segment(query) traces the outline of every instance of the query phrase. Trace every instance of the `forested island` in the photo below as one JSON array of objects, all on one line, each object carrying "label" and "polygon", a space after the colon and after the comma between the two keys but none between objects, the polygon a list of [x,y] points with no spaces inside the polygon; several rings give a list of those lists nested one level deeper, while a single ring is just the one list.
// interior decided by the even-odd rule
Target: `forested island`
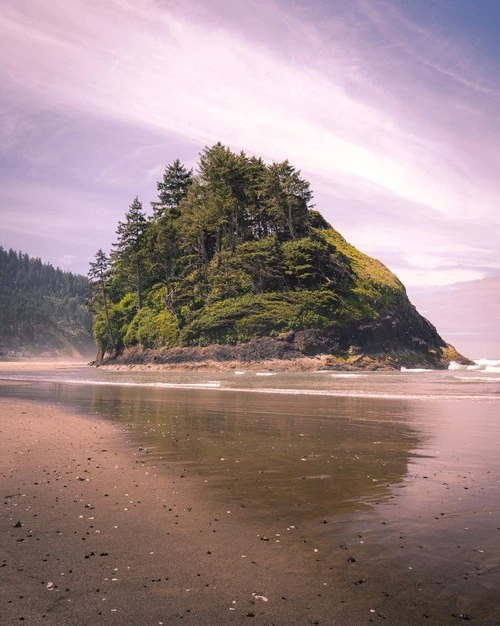
[{"label": "forested island", "polygon": [[116,230],[117,238],[109,255],[99,249],[88,273],[93,290],[94,335],[98,350],[97,363],[153,363],[160,364],[281,360],[296,360],[305,357],[321,358],[327,367],[446,367],[451,360],[463,359],[412,306],[400,281],[383,264],[352,247],[313,207],[311,186],[288,161],[266,164],[262,158],[236,153],[219,143],[202,151],[195,175],[177,159],[166,167],[149,217],[136,196]]},{"label": "forested island", "polygon": [[0,359],[39,356],[53,357],[60,356],[70,357],[88,356],[93,348],[91,327],[92,319],[88,306],[88,281],[86,277],[63,271],[26,254],[12,250],[7,251],[0,246]]}]

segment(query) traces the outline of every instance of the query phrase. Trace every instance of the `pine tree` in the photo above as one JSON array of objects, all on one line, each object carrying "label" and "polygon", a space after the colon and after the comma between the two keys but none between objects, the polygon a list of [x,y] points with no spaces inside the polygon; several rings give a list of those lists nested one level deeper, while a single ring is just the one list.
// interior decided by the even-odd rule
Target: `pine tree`
[{"label": "pine tree", "polygon": [[108,306],[107,286],[111,273],[111,267],[110,262],[105,253],[100,248],[96,254],[95,261],[90,263],[90,268],[88,274],[91,287],[95,294],[94,298],[99,294],[104,312],[111,346],[115,355],[116,351],[116,344],[111,325]]},{"label": "pine tree", "polygon": [[167,166],[163,175],[163,179],[157,183],[158,195],[158,201],[152,202],[152,204],[155,219],[163,216],[168,215],[175,219],[179,216],[179,207],[182,200],[186,198],[188,191],[192,181],[192,171],[187,169],[177,158],[173,163]]},{"label": "pine tree", "polygon": [[308,182],[300,177],[300,173],[286,160],[279,163],[274,163],[268,167],[268,172],[266,190],[268,212],[271,219],[275,224],[276,232],[286,234],[293,239],[307,235],[309,230],[309,209],[312,208],[311,202],[313,195]]},{"label": "pine tree", "polygon": [[112,255],[113,263],[122,270],[135,285],[137,297],[137,307],[139,310],[142,306],[142,287],[143,269],[145,254],[145,248],[144,243],[148,223],[140,201],[137,196],[126,213],[124,222],[119,222],[117,230],[118,241],[113,245],[115,249]]}]

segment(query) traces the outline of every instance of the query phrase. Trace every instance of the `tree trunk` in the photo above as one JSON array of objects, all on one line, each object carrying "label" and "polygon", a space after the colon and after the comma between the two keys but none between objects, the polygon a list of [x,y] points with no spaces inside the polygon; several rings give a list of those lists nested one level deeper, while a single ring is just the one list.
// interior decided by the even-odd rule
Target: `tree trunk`
[{"label": "tree trunk", "polygon": [[140,266],[139,262],[136,262],[136,276],[137,298],[137,306],[138,310],[142,308],[142,292],[141,277]]},{"label": "tree trunk", "polygon": [[292,216],[292,209],[291,204],[288,200],[287,206],[288,204],[288,219],[289,229],[290,235],[292,239],[295,239],[295,235],[293,227]]}]

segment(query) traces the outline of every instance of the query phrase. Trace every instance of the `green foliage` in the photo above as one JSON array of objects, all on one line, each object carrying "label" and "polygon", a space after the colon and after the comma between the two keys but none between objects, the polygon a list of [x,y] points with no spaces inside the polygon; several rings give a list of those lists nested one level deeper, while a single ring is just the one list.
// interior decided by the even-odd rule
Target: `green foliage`
[{"label": "green foliage", "polygon": [[170,313],[164,310],[158,313],[155,318],[156,332],[155,343],[155,347],[160,348],[160,347],[169,348],[173,347],[178,344],[179,334],[176,318]]},{"label": "green foliage", "polygon": [[154,321],[155,315],[151,309],[145,308],[143,309],[139,309],[128,326],[123,342],[126,346],[137,344],[142,348],[152,348],[154,343],[155,329]]},{"label": "green foliage", "polygon": [[322,230],[331,229],[331,226],[317,210],[309,210],[309,220],[310,228],[313,229]]},{"label": "green foliage", "polygon": [[173,347],[177,343],[179,332],[176,319],[164,306],[167,291],[164,286],[158,284],[153,287],[147,297],[147,301],[141,309],[135,312],[135,306],[136,302],[134,298],[122,299],[122,319],[126,321],[122,328],[124,346],[139,345],[142,349],[151,348]]},{"label": "green foliage", "polygon": [[371,318],[375,317],[384,309],[400,302],[407,296],[404,286],[390,270],[378,260],[366,255],[347,242],[336,230],[331,228],[321,232],[326,240],[348,259],[356,277],[356,281],[346,302],[345,312],[346,316],[354,315]]},{"label": "green foliage", "polygon": [[173,163],[167,166],[163,175],[163,179],[157,183],[158,195],[158,200],[152,203],[155,218],[167,217],[174,218],[178,217],[180,204],[186,197],[192,181],[192,171],[188,171],[184,165],[177,159]]},{"label": "green foliage", "polygon": [[324,236],[325,240],[346,256],[351,262],[353,269],[360,280],[367,285],[370,283],[384,289],[402,293],[405,291],[404,286],[394,274],[384,265],[378,260],[368,256],[360,251],[350,244],[334,229],[330,227],[329,229],[320,233]]},{"label": "green foliage", "polygon": [[203,346],[212,343],[232,343],[246,341],[256,336],[276,335],[281,332],[289,330],[298,330],[311,327],[323,328],[329,324],[334,316],[337,305],[337,297],[332,292],[326,290],[314,292],[296,291],[270,292],[263,294],[248,294],[235,298],[228,298],[195,312],[182,331],[181,339],[185,344],[196,343]]},{"label": "green foliage", "polygon": [[[396,277],[379,262],[361,253],[343,239],[312,206],[312,193],[308,183],[288,161],[267,164],[261,159],[237,153],[219,143],[202,151],[195,176],[178,161],[167,167],[158,187],[158,201],[153,203],[153,215],[147,219],[137,198],[117,229],[118,241],[114,246],[112,276],[100,281],[101,295],[97,300],[94,333],[101,346],[108,345],[110,333],[115,334],[117,347],[136,345],[145,348],[246,341],[254,337],[308,328],[322,329],[332,325],[347,324],[351,320],[372,320],[404,296],[404,289]],[[109,328],[106,336],[104,303],[108,298]]]},{"label": "green foliage", "polygon": [[[99,329],[99,338],[97,343],[103,355],[106,352],[108,343],[111,348],[113,353],[116,353],[116,343],[109,314],[108,299],[108,286],[111,274],[111,266],[109,260],[103,251],[99,249],[96,254],[95,261],[90,263],[90,267],[88,275],[90,285],[93,295],[92,306],[94,310],[102,309],[105,319],[108,337],[105,342],[101,334],[101,329]],[[106,343],[106,348],[103,347]]]},{"label": "green foliage", "polygon": [[112,353],[123,349],[129,326],[133,319],[137,311],[137,293],[127,293],[118,303],[110,302],[108,305],[107,320],[105,308],[98,304],[94,310],[93,334],[98,350],[104,354],[107,352]]},{"label": "green foliage", "polygon": [[146,237],[145,249],[146,253],[145,258],[145,271],[153,277],[166,282],[174,276],[176,258],[178,255],[178,231],[174,219],[167,215],[162,215],[149,224]]},{"label": "green foliage", "polygon": [[108,328],[107,321],[103,310],[94,310],[94,316],[92,328],[94,340],[99,353],[103,355],[107,352],[113,353],[116,349],[111,342],[110,334]]},{"label": "green foliage", "polygon": [[113,326],[120,337],[124,337],[127,333],[128,327],[135,315],[138,309],[137,304],[137,293],[128,293],[117,303],[112,305],[111,312],[110,311]]},{"label": "green foliage", "polygon": [[166,303],[168,296],[168,290],[166,286],[161,283],[157,283],[151,288],[147,294],[145,304],[150,308],[156,313],[157,313],[165,309]]},{"label": "green foliage", "polygon": [[325,239],[318,235],[314,237],[308,237],[284,242],[281,247],[284,263],[285,273],[289,278],[292,287],[311,289],[321,285],[341,286],[351,275],[349,264],[346,257],[341,256],[333,246],[327,243]]},{"label": "green foliage", "polygon": [[151,348],[172,347],[177,343],[178,334],[175,319],[168,311],[162,311],[156,314],[150,308],[142,307],[136,314],[128,326],[124,339],[125,346],[138,345],[143,349]]},{"label": "green foliage", "polygon": [[131,285],[134,285],[137,293],[137,307],[141,309],[142,303],[142,288],[146,250],[145,241],[146,243],[147,222],[145,214],[142,208],[142,205],[136,197],[126,213],[124,222],[119,222],[117,230],[118,240],[114,245],[115,249],[112,256],[113,262],[127,279]]},{"label": "green foliage", "polygon": [[215,255],[208,269],[208,282],[211,290],[207,299],[209,303],[225,298],[237,296],[247,292],[260,293],[277,290],[284,286],[283,266],[281,260],[281,251],[279,243],[275,236],[246,242],[238,245],[233,253],[226,251],[221,252]]},{"label": "green foliage", "polygon": [[235,261],[235,256],[225,250],[215,255],[208,268],[207,277],[209,292],[207,296],[207,303],[209,304],[224,299],[234,297],[248,292],[252,290],[252,280],[250,275],[241,267]]},{"label": "green foliage", "polygon": [[259,293],[278,290],[284,286],[283,267],[281,256],[282,252],[276,236],[269,236],[264,238],[243,243],[237,248],[233,257],[233,262],[236,267],[239,267],[250,277],[253,293]]},{"label": "green foliage", "polygon": [[90,331],[91,317],[87,306],[88,282],[85,277],[63,271],[25,254],[11,250],[7,251],[0,247],[0,353],[36,352],[62,350],[69,353],[75,350],[88,353],[92,342]]},{"label": "green foliage", "polygon": [[266,179],[265,199],[268,214],[271,218],[277,234],[287,236],[293,239],[307,234],[309,229],[309,211],[312,194],[308,182],[302,179],[299,173],[287,160],[281,163],[273,163],[268,169]]}]

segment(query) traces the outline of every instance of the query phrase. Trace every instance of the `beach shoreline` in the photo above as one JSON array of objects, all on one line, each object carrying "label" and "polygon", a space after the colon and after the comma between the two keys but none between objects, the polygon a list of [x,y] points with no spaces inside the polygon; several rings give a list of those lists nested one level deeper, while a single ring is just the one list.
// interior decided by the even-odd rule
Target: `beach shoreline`
[{"label": "beach shoreline", "polygon": [[[363,602],[347,618],[344,612],[353,591],[342,549],[326,568],[316,553],[305,528],[297,535],[276,539],[284,522],[256,523],[245,504],[203,497],[208,480],[175,463],[149,462],[149,450],[128,437],[126,427],[87,416],[72,414],[51,405],[4,398],[0,399],[0,459],[2,491],[0,564],[2,576],[1,596],[1,624],[121,624],[170,624],[183,620],[196,625],[240,623],[254,616],[253,623],[297,624],[326,623],[359,624],[360,615],[368,616],[373,592],[363,593]],[[327,595],[325,573],[333,567],[340,571]]]},{"label": "beach shoreline", "polygon": [[0,361],[0,372],[8,371],[7,372],[20,370],[24,371],[35,370],[58,369],[64,369],[78,367],[88,367],[89,365],[88,361],[60,360],[50,360],[28,359],[21,360]]},{"label": "beach shoreline", "polygon": [[[354,626],[380,621],[411,626],[426,623],[453,626],[462,614],[488,626],[497,608],[496,527],[493,478],[486,458],[476,476],[465,476],[452,444],[441,441],[440,458],[409,453],[421,444],[400,420],[410,418],[411,403],[389,404],[370,427],[361,411],[358,421],[336,416],[346,408],[343,399],[329,411],[330,398],[310,407],[323,416],[314,427],[307,402],[299,407],[296,399],[268,402],[235,395],[231,399],[175,390],[150,394],[131,386],[119,394],[98,392],[94,406],[82,400],[84,395],[66,396],[68,409],[62,407],[64,393],[45,403],[23,399],[26,381],[0,381],[0,439],[0,624],[25,624],[126,626],[185,623],[198,626],[248,623],[279,626],[320,624]],[[448,514],[466,497],[486,502],[479,513]],[[446,404],[442,423],[455,422],[459,406],[464,417],[481,405]],[[494,406],[483,405],[484,424],[496,425]],[[339,440],[338,427],[351,431],[353,439]],[[253,415],[259,436],[244,428]],[[414,498],[427,503],[425,511],[415,510]],[[264,410],[269,429],[259,430]],[[484,441],[478,433],[477,447],[485,454]],[[326,443],[318,448],[312,442],[316,436]],[[385,421],[387,410],[398,418]],[[120,397],[124,402],[119,412],[115,410]],[[496,460],[494,445],[487,449]]]},{"label": "beach shoreline", "polygon": [[327,358],[313,358],[305,357],[300,359],[273,359],[253,361],[216,361],[212,360],[200,361],[188,361],[180,363],[106,363],[102,365],[98,365],[99,369],[119,371],[120,370],[155,371],[263,371],[281,372],[292,371],[298,372],[303,371],[313,371],[327,368]]},{"label": "beach shoreline", "polygon": [[142,362],[131,360],[106,361],[102,363],[78,361],[22,360],[0,361],[0,371],[38,371],[48,369],[65,369],[77,367],[89,367],[112,371],[197,371],[240,371],[301,372],[323,370],[359,371],[372,369],[398,371],[398,367],[385,365],[376,361],[357,365],[351,362],[341,361],[336,362],[326,355],[321,356],[286,359],[232,360],[215,360],[211,359],[161,363],[149,362]]}]

